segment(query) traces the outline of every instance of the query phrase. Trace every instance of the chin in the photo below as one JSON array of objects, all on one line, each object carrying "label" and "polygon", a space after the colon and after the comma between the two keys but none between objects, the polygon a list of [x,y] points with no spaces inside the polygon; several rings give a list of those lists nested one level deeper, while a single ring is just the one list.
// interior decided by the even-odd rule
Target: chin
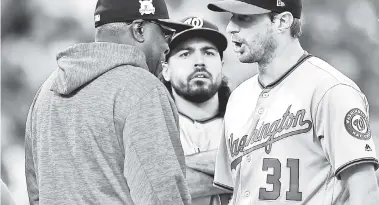
[{"label": "chin", "polygon": [[254,60],[251,56],[247,56],[241,55],[239,56],[238,57],[239,61],[242,63],[254,63],[258,61]]},{"label": "chin", "polygon": [[184,88],[183,86],[181,89],[179,89],[174,87],[175,92],[180,96],[187,100],[191,102],[198,103],[202,103],[208,100],[214,96],[216,94],[218,89],[213,89],[212,86],[211,86],[207,84],[197,85],[199,84],[193,84],[189,87]]},{"label": "chin", "polygon": [[245,52],[239,55],[238,58],[241,63],[256,63],[260,61],[261,59],[261,53],[258,49],[254,51],[252,52],[254,53],[250,52]]},{"label": "chin", "polygon": [[190,101],[193,102],[198,103],[202,103],[210,99],[213,96],[209,93],[204,91],[205,92],[200,92],[192,93],[186,96],[185,98]]},{"label": "chin", "polygon": [[190,93],[208,93],[210,89],[210,85],[208,83],[200,82],[202,81],[198,82],[197,82],[193,84],[189,87]]}]

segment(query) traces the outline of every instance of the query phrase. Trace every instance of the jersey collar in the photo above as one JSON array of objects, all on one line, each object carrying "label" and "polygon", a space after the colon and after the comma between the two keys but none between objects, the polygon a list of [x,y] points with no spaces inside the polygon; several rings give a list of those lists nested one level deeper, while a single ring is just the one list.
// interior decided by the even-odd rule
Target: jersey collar
[{"label": "jersey collar", "polygon": [[273,88],[281,82],[292,73],[295,69],[309,58],[313,56],[312,55],[305,51],[303,55],[300,58],[295,65],[294,65],[285,73],[279,78],[273,82],[265,86],[260,80],[258,76],[258,82],[261,88],[264,89],[271,89]]},{"label": "jersey collar", "polygon": [[184,117],[188,119],[193,122],[203,123],[207,123],[208,122],[216,119],[217,118],[222,118],[221,114],[219,113],[212,117],[208,119],[202,120],[195,120],[190,117],[187,115],[178,111],[179,114]]}]

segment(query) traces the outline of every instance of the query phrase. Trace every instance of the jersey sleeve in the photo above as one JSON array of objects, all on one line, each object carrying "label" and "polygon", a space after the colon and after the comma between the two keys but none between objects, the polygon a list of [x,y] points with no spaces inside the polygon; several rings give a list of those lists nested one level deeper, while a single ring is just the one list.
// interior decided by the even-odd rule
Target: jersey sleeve
[{"label": "jersey sleeve", "polygon": [[231,161],[229,157],[230,156],[229,151],[227,147],[227,141],[225,136],[225,129],[223,132],[223,137],[221,137],[220,143],[216,158],[215,168],[215,172],[213,184],[216,187],[230,191],[233,191],[233,179],[231,169]]},{"label": "jersey sleeve", "polygon": [[376,157],[375,146],[371,134],[369,123],[369,116],[368,103],[366,98],[362,92],[352,86],[339,84],[327,90],[317,107],[315,122],[315,129],[327,158],[331,164],[331,165],[335,174],[339,180],[340,173],[352,166],[367,163],[374,164],[376,170],[378,167],[378,161]]}]

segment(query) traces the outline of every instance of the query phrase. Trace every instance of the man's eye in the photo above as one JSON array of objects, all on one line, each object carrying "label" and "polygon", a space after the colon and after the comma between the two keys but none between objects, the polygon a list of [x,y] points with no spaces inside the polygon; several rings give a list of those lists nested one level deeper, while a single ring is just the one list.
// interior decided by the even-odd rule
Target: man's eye
[{"label": "man's eye", "polygon": [[182,53],[178,56],[183,57],[188,57],[189,56],[189,52],[185,52],[183,53]]},{"label": "man's eye", "polygon": [[251,17],[247,15],[238,15],[236,16],[238,21],[250,21],[251,19]]},{"label": "man's eye", "polygon": [[213,56],[216,55],[212,52],[206,51],[205,54],[208,55]]}]

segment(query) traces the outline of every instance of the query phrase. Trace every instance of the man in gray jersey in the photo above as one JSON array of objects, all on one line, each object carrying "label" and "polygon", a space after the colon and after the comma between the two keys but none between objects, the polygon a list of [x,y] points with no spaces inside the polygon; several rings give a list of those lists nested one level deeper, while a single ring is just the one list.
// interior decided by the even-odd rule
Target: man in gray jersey
[{"label": "man in gray jersey", "polygon": [[223,118],[230,92],[227,79],[222,73],[223,63],[223,52],[227,46],[227,40],[225,36],[219,32],[217,26],[206,20],[200,17],[185,17],[182,21],[195,27],[188,29],[175,35],[169,45],[170,49],[170,53],[166,56],[166,63],[163,64],[162,80],[172,95],[179,112],[180,137],[186,159],[187,171],[187,181],[192,198],[192,205],[214,205],[227,204],[230,194],[224,194],[231,192],[212,186],[214,171],[215,158],[220,141],[223,135]]},{"label": "man in gray jersey", "polygon": [[326,62],[307,53],[302,47],[298,39],[301,34],[302,0],[227,0],[209,4],[207,8],[217,12],[227,12],[232,14],[226,29],[230,34],[235,52],[242,63],[258,63],[258,74],[246,80],[234,90],[229,100],[224,119],[225,125],[225,138],[220,146],[216,164],[214,185],[231,187],[234,191],[231,204],[236,205],[244,204],[255,205],[268,204],[283,205],[287,204],[318,205],[339,205],[352,204],[379,205],[379,190],[376,181],[375,170],[379,165],[369,123],[369,105],[366,97],[356,84]]}]

